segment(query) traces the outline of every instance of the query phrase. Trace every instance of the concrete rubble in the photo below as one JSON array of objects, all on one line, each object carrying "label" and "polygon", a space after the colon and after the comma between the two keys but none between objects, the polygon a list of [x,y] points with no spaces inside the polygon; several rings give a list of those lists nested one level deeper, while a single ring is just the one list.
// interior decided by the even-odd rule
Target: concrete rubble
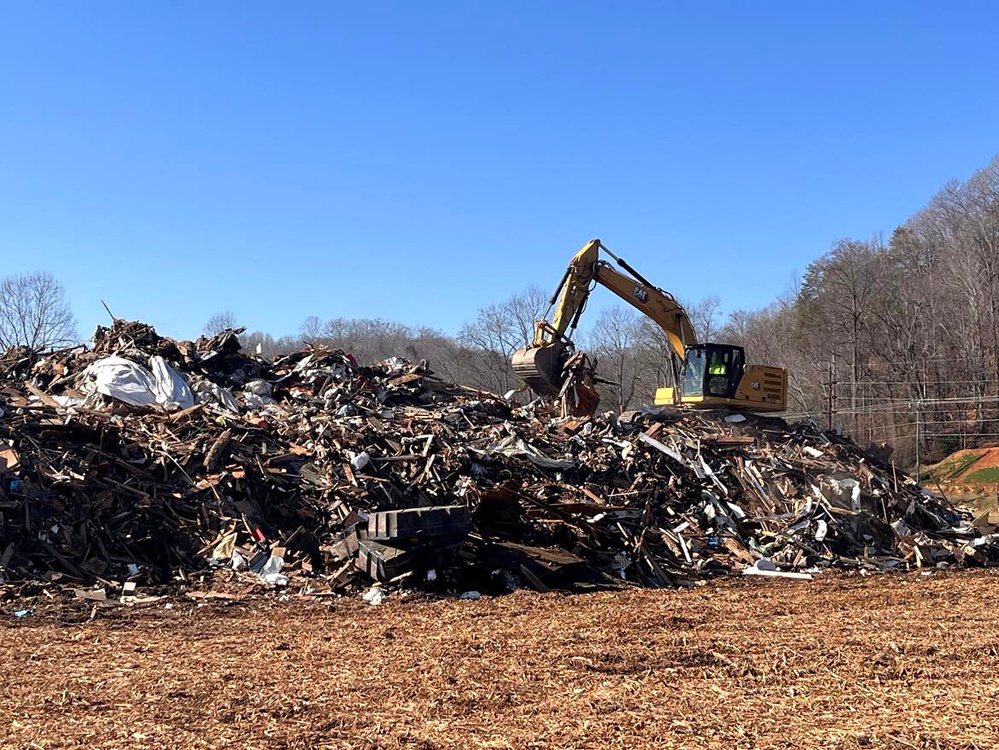
[{"label": "concrete rubble", "polygon": [[224,574],[261,586],[285,586],[316,596],[400,585],[449,593],[506,591],[521,587],[579,591],[636,586],[674,586],[729,573],[806,578],[824,568],[879,570],[994,564],[999,556],[993,527],[920,488],[901,473],[842,437],[778,419],[661,409],[564,420],[542,402],[516,406],[491,393],[442,382],[424,365],[393,359],[364,368],[345,352],[312,348],[268,362],[241,350],[237,330],[189,343],[161,337],[149,325],[118,320],[95,333],[93,346],[38,356],[21,349],[0,354],[0,575],[5,582],[38,580],[84,587],[136,580],[146,585],[178,583]]}]

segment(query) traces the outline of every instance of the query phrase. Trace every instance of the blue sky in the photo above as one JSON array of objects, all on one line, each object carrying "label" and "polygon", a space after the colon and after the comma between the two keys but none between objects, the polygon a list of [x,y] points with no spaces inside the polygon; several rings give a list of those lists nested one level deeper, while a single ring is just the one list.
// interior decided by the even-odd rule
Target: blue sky
[{"label": "blue sky", "polygon": [[[84,334],[106,319],[101,299],[120,317],[144,319],[176,338],[196,335],[212,312],[231,308],[244,325],[276,334],[296,332],[305,316],[382,317],[454,331],[480,307],[534,284],[552,288],[574,250],[595,235],[663,288],[690,300],[716,294],[725,310],[764,306],[837,239],[890,232],[951,178],[965,178],[999,152],[999,6],[989,2],[472,2],[328,2],[0,3],[0,274],[47,269],[65,284]],[[614,303],[605,293],[593,306]]]}]

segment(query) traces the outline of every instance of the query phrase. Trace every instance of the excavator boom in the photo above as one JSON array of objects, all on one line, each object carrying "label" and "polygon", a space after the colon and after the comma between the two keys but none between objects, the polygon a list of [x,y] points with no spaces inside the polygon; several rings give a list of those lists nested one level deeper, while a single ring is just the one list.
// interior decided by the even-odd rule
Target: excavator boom
[{"label": "excavator boom", "polygon": [[[678,362],[682,360],[686,347],[697,342],[693,327],[679,302],[670,294],[656,287],[603,245],[598,238],[586,243],[572,259],[550,302],[554,312],[551,322],[544,320],[536,321],[533,345],[515,352],[511,360],[515,373],[539,395],[557,396],[562,386],[562,365],[567,354],[572,351],[572,343],[566,336],[567,331],[574,330],[583,312],[594,284],[599,282],[659,325],[679,358],[672,369],[679,376]],[[624,275],[598,256],[601,248],[632,275]]]}]

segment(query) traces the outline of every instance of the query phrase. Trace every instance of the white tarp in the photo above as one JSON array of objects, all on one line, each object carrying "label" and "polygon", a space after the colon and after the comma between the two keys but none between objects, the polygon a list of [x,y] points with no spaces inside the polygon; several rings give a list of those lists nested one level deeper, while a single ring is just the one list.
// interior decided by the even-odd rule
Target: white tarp
[{"label": "white tarp", "polygon": [[230,391],[208,380],[204,380],[195,384],[194,390],[197,395],[198,403],[201,403],[220,406],[225,410],[235,414],[240,413],[240,408],[238,403]]},{"label": "white tarp", "polygon": [[150,360],[154,381],[157,402],[164,405],[175,404],[181,408],[187,408],[194,405],[195,399],[183,375],[172,367],[160,356],[152,356]]},{"label": "white tarp", "polygon": [[136,363],[118,356],[111,356],[90,364],[85,372],[93,378],[96,391],[126,403],[137,406],[156,406],[186,408],[195,405],[194,397],[183,376],[167,364],[162,357],[156,356],[150,358],[151,371]]}]

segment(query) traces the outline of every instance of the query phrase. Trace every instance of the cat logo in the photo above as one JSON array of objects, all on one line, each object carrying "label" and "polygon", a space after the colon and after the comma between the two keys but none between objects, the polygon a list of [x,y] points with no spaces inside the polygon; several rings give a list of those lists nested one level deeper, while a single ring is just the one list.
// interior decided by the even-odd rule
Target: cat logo
[{"label": "cat logo", "polygon": [[635,297],[639,299],[642,303],[646,303],[648,299],[648,292],[639,286],[635,286],[633,293]]}]

